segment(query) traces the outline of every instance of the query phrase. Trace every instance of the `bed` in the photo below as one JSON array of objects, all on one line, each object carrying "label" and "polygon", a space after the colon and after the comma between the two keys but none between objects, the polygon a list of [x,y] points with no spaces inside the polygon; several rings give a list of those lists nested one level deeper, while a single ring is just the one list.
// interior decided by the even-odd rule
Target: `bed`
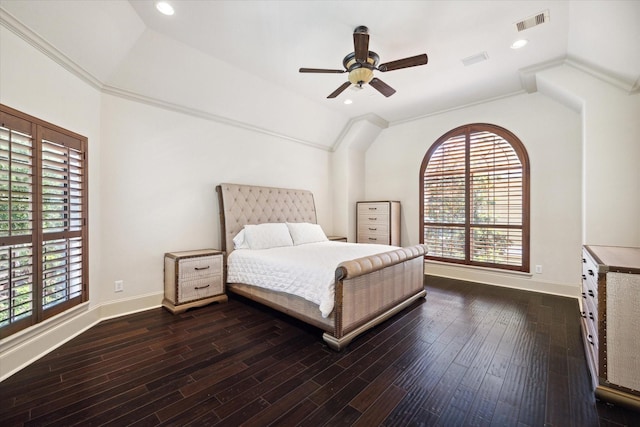
[{"label": "bed", "polygon": [[[354,338],[409,306],[416,300],[426,296],[424,285],[424,256],[427,250],[425,244],[399,248],[381,248],[384,252],[342,261],[335,267],[332,295],[333,299],[331,312],[325,317],[317,304],[306,299],[286,292],[267,289],[245,283],[236,283],[228,280],[227,290],[270,307],[323,330],[323,339],[331,349],[339,351],[346,347]],[[303,190],[224,183],[216,187],[219,200],[222,250],[226,253],[225,269],[234,249],[234,240],[246,225],[294,223],[317,224],[317,219],[313,194],[307,190]]]}]

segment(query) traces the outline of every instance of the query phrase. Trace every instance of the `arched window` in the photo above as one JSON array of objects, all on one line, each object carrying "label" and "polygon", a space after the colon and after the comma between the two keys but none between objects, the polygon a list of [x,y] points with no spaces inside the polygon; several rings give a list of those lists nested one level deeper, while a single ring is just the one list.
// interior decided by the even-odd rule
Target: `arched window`
[{"label": "arched window", "polygon": [[451,130],[438,139],[426,153],[421,167],[420,216],[422,227],[421,242],[429,246],[428,259],[470,265],[529,272],[529,166],[528,155],[522,142],[511,132],[498,126],[487,124],[470,124]]}]

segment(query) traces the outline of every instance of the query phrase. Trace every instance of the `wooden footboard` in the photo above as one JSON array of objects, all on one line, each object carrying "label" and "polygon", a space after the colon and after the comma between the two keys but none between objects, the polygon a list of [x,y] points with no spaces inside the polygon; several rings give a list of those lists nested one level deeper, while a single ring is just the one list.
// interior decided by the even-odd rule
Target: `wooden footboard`
[{"label": "wooden footboard", "polygon": [[427,250],[426,245],[417,245],[341,263],[336,270],[335,297],[335,328],[333,334],[324,333],[323,338],[330,347],[338,351],[345,347],[357,336],[403,309],[419,298],[426,296],[423,282],[424,278],[424,256]]},{"label": "wooden footboard", "polygon": [[[424,257],[427,249],[425,245],[416,245],[342,263],[336,270],[334,310],[328,318],[321,318],[317,305],[296,296],[257,288],[242,284],[228,284],[229,290],[267,305],[323,329],[323,338],[332,349],[341,350],[358,335],[386,319],[425,295],[424,284]],[[257,224],[275,222],[305,222],[316,223],[315,203],[311,191],[303,190],[224,183],[216,186],[219,197],[221,233],[221,247],[228,255],[234,250],[233,239],[246,224]]]}]

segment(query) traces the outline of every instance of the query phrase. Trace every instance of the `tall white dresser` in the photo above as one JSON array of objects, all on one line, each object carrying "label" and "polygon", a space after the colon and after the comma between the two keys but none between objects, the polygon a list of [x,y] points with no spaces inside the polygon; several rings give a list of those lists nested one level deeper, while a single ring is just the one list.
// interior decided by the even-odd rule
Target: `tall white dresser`
[{"label": "tall white dresser", "polygon": [[357,231],[357,243],[370,243],[400,246],[400,201],[363,201],[356,203],[357,207],[357,219],[356,223]]},{"label": "tall white dresser", "polygon": [[611,402],[640,409],[640,248],[589,245],[583,247],[583,258],[582,291],[580,307],[582,319],[582,331],[584,346],[596,396]]}]

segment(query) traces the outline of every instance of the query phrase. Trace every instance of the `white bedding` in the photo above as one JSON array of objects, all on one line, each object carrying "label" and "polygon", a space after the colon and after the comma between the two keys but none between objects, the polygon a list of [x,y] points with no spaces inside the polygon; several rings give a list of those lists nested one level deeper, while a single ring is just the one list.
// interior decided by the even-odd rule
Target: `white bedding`
[{"label": "white bedding", "polygon": [[322,242],[258,250],[238,249],[232,252],[228,258],[227,283],[243,283],[299,296],[318,305],[323,317],[328,317],[334,307],[334,295],[335,269],[341,262],[397,249],[398,247],[374,244],[361,244],[328,241]]}]

